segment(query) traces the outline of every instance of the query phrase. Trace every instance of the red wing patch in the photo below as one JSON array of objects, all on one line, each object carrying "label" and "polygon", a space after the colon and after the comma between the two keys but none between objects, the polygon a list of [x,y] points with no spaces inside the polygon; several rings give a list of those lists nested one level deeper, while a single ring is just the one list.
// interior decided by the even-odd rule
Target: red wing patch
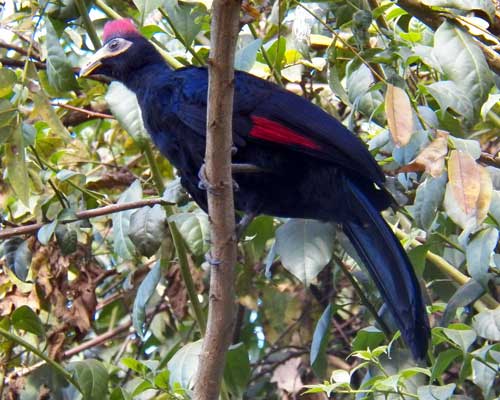
[{"label": "red wing patch", "polygon": [[295,145],[314,150],[321,150],[321,146],[312,140],[297,133],[281,124],[263,117],[256,116],[252,116],[253,126],[249,134],[251,137],[260,139],[271,142],[288,145]]}]

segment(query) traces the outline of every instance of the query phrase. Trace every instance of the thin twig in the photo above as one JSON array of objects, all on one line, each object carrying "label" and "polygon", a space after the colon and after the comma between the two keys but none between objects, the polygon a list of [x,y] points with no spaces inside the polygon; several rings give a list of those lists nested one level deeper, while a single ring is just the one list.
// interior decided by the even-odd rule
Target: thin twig
[{"label": "thin twig", "polygon": [[84,114],[88,115],[91,118],[93,118],[114,119],[114,116],[109,114],[102,113],[90,110],[83,108],[77,107],[67,104],[57,102],[55,103],[51,103],[52,106],[54,106],[74,111]]},{"label": "thin twig", "polygon": [[12,50],[16,52],[25,56],[27,56],[34,59],[38,61],[40,61],[40,57],[38,55],[34,54],[29,55],[28,50],[22,47],[0,40],[0,48],[3,48],[8,50]]},{"label": "thin twig", "polygon": [[29,60],[20,60],[3,57],[0,57],[0,63],[5,66],[13,67],[24,68],[26,62],[30,62],[34,64],[33,65],[39,69],[47,69],[46,64],[38,61],[33,60],[27,61]]},{"label": "thin twig", "polygon": [[[140,208],[146,206],[152,206],[158,204],[170,204],[163,199],[159,198],[154,198],[120,204],[115,204],[90,210],[80,211],[76,213],[76,219],[61,220],[60,223],[68,223],[91,218],[102,216],[132,209]],[[0,240],[4,240],[16,236],[31,234],[36,232],[46,224],[42,223],[37,223],[8,229],[0,230]]]}]

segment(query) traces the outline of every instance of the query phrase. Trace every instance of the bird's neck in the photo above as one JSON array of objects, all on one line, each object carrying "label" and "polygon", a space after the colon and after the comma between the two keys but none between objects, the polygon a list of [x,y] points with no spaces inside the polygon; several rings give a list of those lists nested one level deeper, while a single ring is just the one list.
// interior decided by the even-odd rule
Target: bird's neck
[{"label": "bird's neck", "polygon": [[172,71],[166,64],[162,57],[161,59],[155,61],[144,65],[142,67],[123,77],[122,82],[139,97],[145,94],[145,92],[151,90],[151,88],[156,86],[163,78],[168,76]]}]

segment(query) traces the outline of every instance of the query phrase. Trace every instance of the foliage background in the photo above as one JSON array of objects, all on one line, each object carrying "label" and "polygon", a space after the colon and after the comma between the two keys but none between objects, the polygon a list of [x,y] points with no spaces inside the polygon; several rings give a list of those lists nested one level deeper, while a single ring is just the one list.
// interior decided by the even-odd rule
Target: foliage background
[{"label": "foliage background", "polygon": [[[224,397],[257,399],[296,398],[308,387],[306,398],[355,398],[492,399],[499,395],[498,379],[500,324],[498,297],[500,197],[499,148],[499,62],[497,54],[499,22],[494,2],[438,0],[407,1],[333,1],[312,3],[293,1],[244,3],[236,67],[275,81],[313,101],[345,123],[363,139],[388,175],[388,186],[402,207],[385,215],[407,249],[419,276],[428,302],[433,334],[428,366],[416,366],[396,337],[382,333],[393,325],[383,309],[377,322],[372,315],[382,304],[338,227],[313,221],[276,219],[262,215],[250,226],[240,247],[236,289],[239,307],[236,330],[225,373]],[[178,2],[174,0],[65,0],[61,2],[7,1],[2,9],[0,31],[0,153],[3,178],[0,182],[1,226],[0,296],[1,396],[9,399],[66,398],[157,399],[188,398],[200,348],[208,292],[204,258],[208,245],[208,217],[182,192],[172,166],[151,147],[134,98],[121,85],[77,78],[78,68],[99,45],[103,25],[109,18],[129,17],[157,44],[172,67],[206,62],[210,32],[210,0]]]}]

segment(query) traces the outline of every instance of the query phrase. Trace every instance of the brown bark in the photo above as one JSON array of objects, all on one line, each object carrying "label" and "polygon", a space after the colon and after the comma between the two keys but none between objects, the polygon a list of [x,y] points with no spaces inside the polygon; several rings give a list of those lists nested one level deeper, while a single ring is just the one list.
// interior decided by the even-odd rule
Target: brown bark
[{"label": "brown bark", "polygon": [[225,356],[231,340],[234,324],[235,303],[234,298],[234,266],[236,262],[236,247],[235,220],[231,166],[232,128],[232,119],[234,84],[234,55],[239,26],[240,1],[236,0],[216,0],[213,4],[213,11],[211,35],[211,47],[209,61],[209,77],[207,123],[207,138],[205,158],[206,166],[205,170],[209,186],[207,193],[209,216],[211,227],[211,257],[218,262],[211,265],[208,321],[197,374],[195,381],[194,400],[217,400],[219,395],[225,362]]}]

